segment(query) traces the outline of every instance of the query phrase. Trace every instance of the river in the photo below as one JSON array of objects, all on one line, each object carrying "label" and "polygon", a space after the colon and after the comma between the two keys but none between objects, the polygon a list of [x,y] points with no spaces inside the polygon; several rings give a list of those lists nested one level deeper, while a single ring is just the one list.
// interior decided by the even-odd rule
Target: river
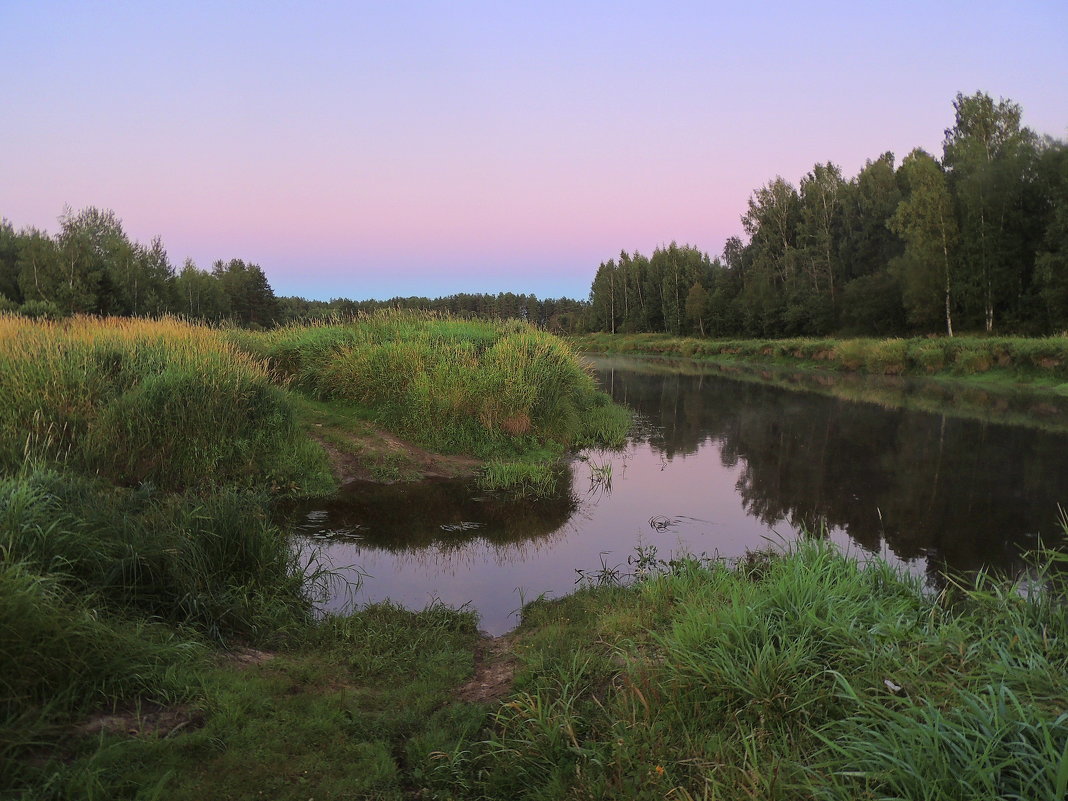
[{"label": "river", "polygon": [[876,554],[920,575],[937,588],[945,571],[969,572],[983,567],[1010,573],[1023,568],[1022,551],[1060,536],[1058,503],[1068,503],[1068,434],[1044,428],[998,423],[998,406],[983,420],[930,411],[912,410],[727,376],[719,368],[688,363],[683,367],[630,358],[595,358],[596,375],[606,392],[636,411],[636,424],[627,445],[618,451],[590,451],[561,468],[557,493],[539,501],[517,500],[480,491],[473,482],[443,481],[414,485],[351,485],[336,499],[301,506],[293,522],[307,558],[360,582],[354,593],[336,588],[324,605],[330,611],[385,598],[415,610],[435,602],[477,610],[484,630],[497,635],[516,626],[521,605],[539,596],[556,597],[573,591],[577,583],[634,572],[636,557],[667,559],[683,554],[736,557],[753,548],[782,547],[802,535],[827,537],[864,560]]}]

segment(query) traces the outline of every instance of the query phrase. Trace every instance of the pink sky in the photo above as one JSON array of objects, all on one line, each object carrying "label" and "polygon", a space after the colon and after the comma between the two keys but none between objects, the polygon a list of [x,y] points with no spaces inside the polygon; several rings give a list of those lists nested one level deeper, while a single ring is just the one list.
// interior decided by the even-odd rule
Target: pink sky
[{"label": "pink sky", "polygon": [[727,236],[741,234],[740,218],[752,190],[779,174],[796,183],[816,162],[835,161],[848,176],[887,149],[901,157],[917,145],[939,154],[956,92],[986,91],[1021,103],[1027,125],[1062,139],[1068,134],[1068,3],[764,3],[740,10],[736,4],[486,3],[227,4],[225,10],[176,3],[112,6],[41,2],[0,7],[0,64],[6,77],[0,133],[0,217],[53,231],[64,205],[112,207],[136,239],[161,235],[173,262],[239,257],[261,264],[278,294],[365,297],[481,291],[585,296],[597,264],[624,249],[646,251],[675,239],[718,254]]}]

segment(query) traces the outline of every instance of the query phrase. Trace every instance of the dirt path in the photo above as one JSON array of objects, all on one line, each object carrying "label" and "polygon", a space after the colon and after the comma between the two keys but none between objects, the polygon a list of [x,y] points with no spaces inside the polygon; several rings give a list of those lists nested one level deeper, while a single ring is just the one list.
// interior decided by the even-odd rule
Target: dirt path
[{"label": "dirt path", "polygon": [[510,634],[499,637],[488,637],[481,640],[475,648],[475,675],[455,692],[458,700],[470,703],[484,703],[497,700],[510,693],[518,662],[512,650],[513,643]]},{"label": "dirt path", "polygon": [[386,483],[442,478],[456,478],[474,475],[482,464],[480,460],[471,457],[437,454],[419,447],[396,436],[368,425],[362,431],[348,431],[335,428],[312,431],[312,435],[323,447],[329,457],[332,471],[338,482],[343,485],[359,480]]}]

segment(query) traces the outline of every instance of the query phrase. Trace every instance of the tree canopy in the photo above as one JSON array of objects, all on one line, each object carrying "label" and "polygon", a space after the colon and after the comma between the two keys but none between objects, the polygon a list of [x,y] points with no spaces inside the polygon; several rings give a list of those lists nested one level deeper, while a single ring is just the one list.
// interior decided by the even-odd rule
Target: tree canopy
[{"label": "tree canopy", "polygon": [[[916,148],[896,168],[894,153],[882,153],[848,180],[833,162],[818,163],[795,185],[779,175],[753,191],[741,220],[747,241],[732,236],[716,260],[687,245],[684,314],[678,315],[678,296],[664,295],[664,254],[678,247],[655,250],[652,260],[636,253],[600,264],[591,289],[588,325],[592,330],[668,332],[694,335],[772,337],[836,333],[883,336],[975,330],[1038,334],[1068,329],[1068,146],[1062,141],[1040,137],[1022,125],[1022,109],[1014,102],[980,93],[955,96],[953,125],[945,130],[942,160]],[[637,314],[632,300],[644,289]]]}]

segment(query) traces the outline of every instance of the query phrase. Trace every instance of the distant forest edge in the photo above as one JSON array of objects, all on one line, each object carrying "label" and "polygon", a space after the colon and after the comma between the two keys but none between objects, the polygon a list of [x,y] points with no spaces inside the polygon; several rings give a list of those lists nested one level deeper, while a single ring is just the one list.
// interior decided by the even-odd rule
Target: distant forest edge
[{"label": "distant forest edge", "polygon": [[176,315],[208,322],[230,322],[253,328],[369,312],[385,307],[441,311],[460,316],[520,318],[556,332],[666,333],[679,336],[770,338],[840,335],[885,337],[966,331],[1043,335],[1068,330],[1068,144],[1022,127],[1020,105],[982,93],[956,96],[954,125],[945,131],[942,160],[916,148],[896,167],[894,153],[883,153],[847,181],[833,162],[818,164],[795,185],[778,176],[753,192],[742,220],[747,242],[732,236],[716,259],[694,246],[673,243],[655,249],[651,256],[624,253],[598,266],[588,301],[509,293],[463,293],[441,298],[414,297],[355,301],[276,297],[261,267],[238,259],[216,262],[208,272],[188,260],[176,271],[158,237],[147,246],[130,240],[113,211],[91,208],[63,213],[57,235],[0,220],[0,310],[36,317],[59,317],[77,313],[124,316]]},{"label": "distant forest edge", "polygon": [[980,93],[955,97],[955,124],[945,131],[942,161],[916,148],[896,167],[893,153],[884,153],[847,181],[834,163],[817,164],[796,186],[777,176],[752,194],[742,220],[748,243],[732,236],[717,260],[693,247],[673,244],[655,250],[651,258],[627,253],[600,265],[593,283],[587,327],[594,331],[730,337],[773,338],[832,334],[890,336],[966,330],[1041,335],[1068,329],[1068,145],[1021,126],[1021,106]]},{"label": "distant forest edge", "polygon": [[210,323],[227,322],[250,328],[267,328],[286,323],[350,316],[383,308],[439,311],[465,317],[520,318],[557,332],[576,332],[589,304],[571,299],[541,299],[526,294],[458,294],[436,299],[416,297],[355,301],[341,298],[325,301],[276,296],[261,267],[238,259],[216,261],[209,272],[199,269],[190,259],[176,272],[159,237],[146,246],[129,238],[115,212],[90,207],[77,212],[67,210],[59,217],[60,229],[54,237],[34,227],[16,231],[8,220],[0,220],[0,312],[17,312],[30,317],[60,318],[75,314],[111,316],[156,317],[169,314]]}]

